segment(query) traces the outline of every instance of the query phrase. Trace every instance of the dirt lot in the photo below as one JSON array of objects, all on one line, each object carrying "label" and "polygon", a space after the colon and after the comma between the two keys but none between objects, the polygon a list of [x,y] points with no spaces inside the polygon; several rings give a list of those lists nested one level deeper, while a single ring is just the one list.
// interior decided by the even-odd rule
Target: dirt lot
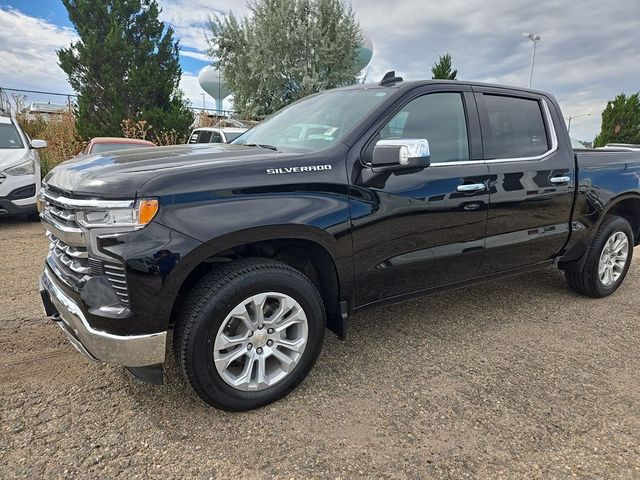
[{"label": "dirt lot", "polygon": [[323,353],[312,375],[289,398],[256,412],[232,414],[209,408],[191,394],[172,362],[167,369],[167,386],[151,387],[132,379],[122,368],[87,362],[66,343],[57,327],[44,318],[37,290],[37,278],[47,247],[38,224],[0,219],[1,284],[0,333],[0,477],[53,478],[212,478],[370,478],[640,478],[640,336],[638,317],[640,301],[640,256],[636,259],[625,285],[613,297],[597,301],[581,298],[568,291],[560,273],[549,270],[363,313],[354,318],[348,341],[342,342],[327,334]]}]

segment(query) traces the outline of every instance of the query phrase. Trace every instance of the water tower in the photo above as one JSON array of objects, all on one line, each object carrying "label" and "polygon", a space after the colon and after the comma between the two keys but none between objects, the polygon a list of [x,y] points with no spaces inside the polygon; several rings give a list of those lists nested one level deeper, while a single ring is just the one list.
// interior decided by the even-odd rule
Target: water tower
[{"label": "water tower", "polygon": [[230,93],[225,84],[223,79],[222,72],[214,65],[208,65],[199,72],[198,79],[201,88],[212,97],[215,99],[215,109],[220,113],[223,109],[223,101]]},{"label": "water tower", "polygon": [[357,51],[357,55],[356,64],[359,70],[360,71],[365,69],[370,62],[372,58],[373,50],[373,43],[371,37],[365,33],[363,33],[363,42],[361,47]]}]

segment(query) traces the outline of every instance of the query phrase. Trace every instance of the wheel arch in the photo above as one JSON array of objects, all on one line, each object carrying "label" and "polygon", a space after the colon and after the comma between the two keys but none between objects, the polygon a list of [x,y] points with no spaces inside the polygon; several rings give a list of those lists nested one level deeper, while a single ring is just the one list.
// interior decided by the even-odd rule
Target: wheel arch
[{"label": "wheel arch", "polygon": [[335,238],[322,229],[303,225],[282,225],[246,229],[214,238],[195,249],[180,262],[180,269],[176,268],[166,285],[167,304],[171,306],[170,323],[173,323],[187,293],[199,281],[217,266],[240,258],[261,257],[276,259],[302,272],[315,284],[322,296],[327,314],[327,326],[342,338],[345,320],[343,301],[350,298],[353,268],[344,255],[340,252]]},{"label": "wheel arch", "polygon": [[[586,260],[586,254],[598,230],[606,219],[613,215],[616,215],[626,219],[630,223],[634,237],[634,246],[640,245],[640,193],[632,192],[625,192],[615,197],[610,201],[597,213],[597,217],[592,225],[588,236],[580,243],[574,247],[582,249],[578,256],[575,260],[559,262],[559,268],[563,270],[572,271],[578,271],[582,269]],[[564,255],[571,257],[573,256],[571,250]]]}]

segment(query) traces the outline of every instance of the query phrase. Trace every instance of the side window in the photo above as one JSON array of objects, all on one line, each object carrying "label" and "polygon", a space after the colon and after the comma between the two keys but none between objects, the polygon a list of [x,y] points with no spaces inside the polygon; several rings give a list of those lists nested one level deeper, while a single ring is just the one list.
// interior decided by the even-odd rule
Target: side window
[{"label": "side window", "polygon": [[216,131],[212,131],[214,132],[211,132],[210,143],[223,143],[222,137],[220,133]]},{"label": "side window", "polygon": [[[200,130],[198,133],[198,137],[197,137],[195,142],[191,142],[194,143],[209,143],[209,139],[211,138],[211,132],[207,130]],[[193,136],[191,139],[193,140]]]},{"label": "side window", "polygon": [[488,118],[488,125],[482,125],[485,154],[485,158],[490,159],[532,157],[543,154],[550,149],[542,108],[540,101],[532,99],[484,94],[483,96]]},{"label": "side window", "polygon": [[462,95],[458,93],[433,93],[416,98],[403,107],[401,111],[394,116],[380,132],[380,139],[427,139],[429,143],[432,163],[469,160],[469,145],[467,127]]}]

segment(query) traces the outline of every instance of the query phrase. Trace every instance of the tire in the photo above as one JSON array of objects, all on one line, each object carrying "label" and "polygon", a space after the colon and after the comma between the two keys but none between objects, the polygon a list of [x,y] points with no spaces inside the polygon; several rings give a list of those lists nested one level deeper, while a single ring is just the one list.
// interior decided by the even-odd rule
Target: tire
[{"label": "tire", "polygon": [[[565,276],[570,287],[579,294],[594,298],[601,298],[610,295],[619,288],[627,274],[633,255],[634,237],[631,226],[627,220],[618,216],[610,216],[603,221],[596,234],[586,254],[587,258],[581,271],[572,272],[566,271]],[[610,241],[618,239],[622,240],[622,235],[626,236],[627,252],[623,267],[616,267],[611,271],[615,271],[615,279],[604,274],[605,278],[601,279],[600,270],[602,256]],[[619,262],[612,261],[612,263],[622,263],[621,257],[615,257]]]},{"label": "tire", "polygon": [[[320,294],[312,282],[300,272],[285,264],[271,259],[249,258],[223,265],[206,276],[190,292],[178,317],[174,333],[174,352],[185,378],[198,396],[211,405],[228,411],[242,411],[257,408],[273,402],[288,394],[305,378],[317,360],[323,344],[326,321],[324,306]],[[225,339],[236,343],[228,349],[223,349]],[[238,357],[226,366],[226,358]],[[286,356],[292,363],[282,361]],[[265,320],[259,319],[260,310]],[[271,324],[280,315],[280,321]],[[287,323],[291,325],[280,331]]]}]

